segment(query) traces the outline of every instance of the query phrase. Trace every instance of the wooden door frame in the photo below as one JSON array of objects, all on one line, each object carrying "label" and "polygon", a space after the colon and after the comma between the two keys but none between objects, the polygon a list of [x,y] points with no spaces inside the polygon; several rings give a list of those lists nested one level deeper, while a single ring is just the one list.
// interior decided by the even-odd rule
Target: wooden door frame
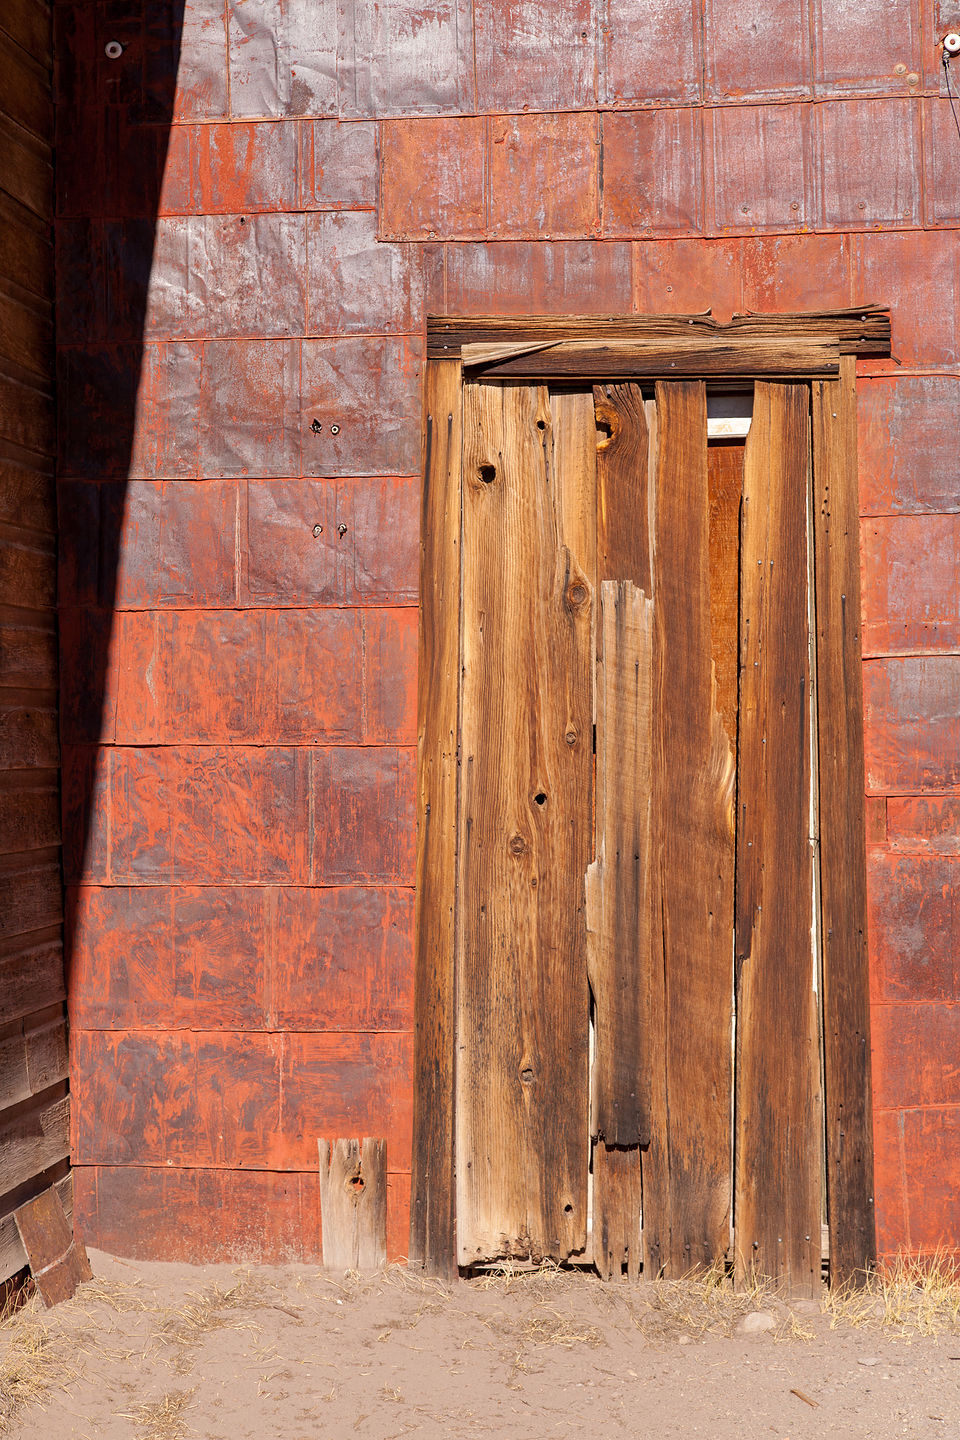
[{"label": "wooden door frame", "polygon": [[890,355],[889,313],[872,305],[845,310],[786,315],[738,315],[725,325],[706,315],[673,316],[428,318],[424,382],[420,578],[414,1084],[410,1264],[442,1277],[456,1277],[454,1154],[457,789],[459,717],[462,392],[465,378],[577,382],[692,378],[721,381],[800,380],[811,384],[813,420],[815,616],[819,762],[820,856],[827,1186],[832,1284],[861,1275],[875,1258],[866,905],[865,818],[855,375],[856,355]]}]

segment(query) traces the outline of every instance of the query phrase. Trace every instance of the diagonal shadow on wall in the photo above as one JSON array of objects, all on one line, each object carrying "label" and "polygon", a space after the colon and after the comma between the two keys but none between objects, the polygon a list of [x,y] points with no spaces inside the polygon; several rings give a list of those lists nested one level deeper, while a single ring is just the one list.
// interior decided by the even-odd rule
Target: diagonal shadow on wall
[{"label": "diagonal shadow on wall", "polygon": [[[168,174],[172,120],[191,97],[177,94],[177,75],[184,21],[184,0],[133,0],[123,5],[67,0],[55,12],[57,333],[59,576],[64,873],[67,891],[98,865],[95,836],[104,832],[97,820],[108,802],[110,749],[116,733],[116,604],[136,602],[137,588],[155,585],[162,521],[162,483],[131,483],[130,478],[168,473],[160,452],[183,438],[184,414],[196,405],[196,378],[176,346],[163,347],[146,365],[144,338],[150,327],[150,281],[156,255],[157,217]],[[181,366],[182,384],[164,386],[166,414],[152,413],[159,365]],[[66,912],[67,968],[70,972],[72,906]]]}]

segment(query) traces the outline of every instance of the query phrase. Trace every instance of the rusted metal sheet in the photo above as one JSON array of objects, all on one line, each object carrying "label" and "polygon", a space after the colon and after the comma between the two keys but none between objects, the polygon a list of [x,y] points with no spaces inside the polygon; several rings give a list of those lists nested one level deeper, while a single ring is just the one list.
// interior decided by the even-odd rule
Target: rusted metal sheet
[{"label": "rusted metal sheet", "polygon": [[910,94],[917,85],[921,61],[919,8],[908,0],[896,0],[884,6],[863,6],[855,0],[812,0],[816,90],[819,95],[844,94],[854,90],[864,93]]},{"label": "rusted metal sheet", "polygon": [[491,239],[510,238],[563,239],[597,235],[599,228],[600,133],[598,117],[591,113],[566,113],[549,115],[520,115],[493,119],[489,122],[488,181],[488,232]]},{"label": "rusted metal sheet", "polygon": [[741,255],[740,243],[733,240],[679,238],[675,240],[652,240],[635,245],[635,308],[641,313],[703,313],[710,310],[717,319],[726,320],[742,308]]},{"label": "rusted metal sheet", "polygon": [[419,330],[422,316],[443,303],[442,247],[393,244],[378,240],[376,214],[369,211],[324,212],[308,217],[306,226],[308,315],[305,332],[314,335],[342,335],[354,333],[411,333]]},{"label": "rusted metal sheet", "polygon": [[369,5],[360,0],[337,0],[338,21],[337,72],[339,112],[344,117],[472,111],[475,107],[475,83],[473,6],[469,0],[393,0],[387,5]]},{"label": "rusted metal sheet", "polygon": [[601,6],[597,0],[555,0],[547,7],[538,0],[474,0],[477,104],[482,111],[511,111],[588,110],[596,101],[596,50]]},{"label": "rusted metal sheet", "polygon": [[861,514],[899,516],[919,512],[960,512],[960,462],[955,441],[955,419],[960,410],[960,377],[928,375],[858,380],[858,444]]},{"label": "rusted metal sheet", "polygon": [[385,1136],[394,1156],[407,1157],[410,1151],[410,1038],[404,1034],[298,1033],[286,1036],[256,1033],[157,1030],[130,1033],[74,1031],[71,1036],[71,1066],[86,1103],[78,1107],[74,1139],[77,1164],[167,1164],[236,1170],[241,1168],[301,1171],[316,1168],[317,1139],[326,1129],[373,1131]]},{"label": "rusted metal sheet", "polygon": [[330,476],[407,475],[417,472],[420,453],[420,337],[396,339],[373,336],[302,341],[299,383],[284,395],[286,404],[299,402],[299,419],[302,442],[302,475]]},{"label": "rusted metal sheet", "polygon": [[864,663],[864,711],[867,793],[892,795],[951,790],[960,786],[960,655],[872,659]]},{"label": "rusted metal sheet", "polygon": [[951,1105],[960,1107],[960,1077],[955,1061],[960,1043],[960,1007],[954,1002],[906,1002],[873,1006],[872,1035],[876,1067],[875,1089],[877,1107],[882,1108]]},{"label": "rusted metal sheet", "polygon": [[[881,100],[847,100],[814,107],[814,118],[820,187],[821,224],[828,228],[857,229],[880,225],[916,225],[920,219],[920,124],[919,101]],[[883,134],[884,164],[871,163],[869,157],[875,154],[877,134]]]},{"label": "rusted metal sheet", "polygon": [[732,231],[798,230],[814,225],[817,211],[810,163],[809,106],[799,104],[770,106],[722,106],[704,111],[704,152],[709,179],[707,187],[707,230],[725,233]]},{"label": "rusted metal sheet", "polygon": [[694,102],[701,97],[701,15],[698,0],[679,0],[667,5],[658,0],[645,0],[639,7],[636,0],[607,0],[600,32],[600,72],[602,101],[609,105],[630,105],[652,101]]},{"label": "rusted metal sheet", "polygon": [[811,73],[809,0],[776,0],[761,4],[743,5],[740,0],[705,0],[703,11],[706,94],[710,99],[724,101],[743,97],[775,99],[798,96],[806,98],[811,94]]},{"label": "rusted metal sheet", "polygon": [[923,854],[935,853],[960,856],[960,797],[953,795],[926,797],[919,796],[891,797],[887,800],[887,838],[892,851]]},{"label": "rusted metal sheet", "polygon": [[[296,1262],[317,1263],[322,1251],[317,1167],[305,1172],[135,1166],[79,1166],[74,1169],[78,1223],[91,1243],[112,1253],[139,1260],[162,1256],[192,1264],[241,1259],[248,1263],[277,1264]],[[405,1259],[409,1224],[409,1174],[402,1172],[387,1172],[387,1254],[390,1261]]]},{"label": "rusted metal sheet", "polygon": [[848,303],[850,294],[849,249],[846,238],[839,235],[804,235],[759,236],[745,239],[739,247],[741,263],[742,304],[745,309],[763,312],[774,312],[781,309],[812,310],[824,305],[842,307]]},{"label": "rusted metal sheet", "polygon": [[[905,230],[892,233],[867,233],[851,236],[852,281],[854,294],[894,297],[892,354],[903,368],[954,369],[960,360],[960,269],[956,266],[953,244],[936,231]],[[880,367],[890,372],[890,364]]]},{"label": "rusted metal sheet", "polygon": [[890,1149],[894,1151],[898,1169],[896,1189],[890,1184],[890,1201],[900,1200],[899,1212],[892,1215],[885,1230],[888,1255],[899,1249],[931,1255],[942,1252],[945,1236],[955,1236],[956,1198],[956,1179],[960,1162],[960,1110],[954,1105],[934,1105],[927,1108],[877,1112],[878,1132],[892,1131]]},{"label": "rusted metal sheet", "polygon": [[910,1000],[952,1002],[960,991],[960,921],[954,900],[960,876],[957,858],[933,854],[911,855],[876,852],[868,860],[870,938],[874,969],[876,998],[891,1002]]},{"label": "rusted metal sheet", "polygon": [[[928,98],[923,101],[923,122],[925,173],[924,196],[924,220],[927,225],[954,228],[960,223],[960,180],[956,163],[958,139],[955,120],[948,98]],[[951,77],[951,82],[956,90],[956,79]]]},{"label": "rusted metal sheet", "polygon": [[960,652],[960,515],[920,515],[916,516],[876,516],[862,521],[861,538],[863,569],[863,648],[866,655],[880,656],[926,652]]},{"label": "rusted metal sheet", "polygon": [[411,957],[413,906],[409,888],[349,885],[341,887],[84,887],[69,894],[74,984],[70,1018],[77,1029],[126,1030],[177,1028],[216,1030],[376,1031],[409,1029],[412,1017]]},{"label": "rusted metal sheet", "polygon": [[482,244],[451,244],[446,248],[447,308],[452,314],[488,314],[493,299],[502,314],[528,315],[532,312],[597,314],[629,312],[632,307],[632,259],[630,242],[561,241],[545,242],[500,242]]},{"label": "rusted metal sheet", "polygon": [[486,224],[485,168],[486,164],[486,122],[478,116],[417,121],[407,120],[385,121],[380,129],[380,182],[379,227],[382,238],[411,239],[449,238],[482,239]]},{"label": "rusted metal sheet", "polygon": [[408,750],[382,746],[304,749],[218,745],[107,750],[94,766],[95,750],[69,747],[64,758],[65,828],[80,826],[69,838],[64,864],[69,882],[159,884],[203,878],[209,883],[410,883],[413,867],[413,756]]},{"label": "rusted metal sheet", "polygon": [[337,79],[337,0],[240,0],[230,6],[228,23],[230,106],[232,115],[288,116],[336,113],[338,104]]},{"label": "rusted metal sheet", "polygon": [[602,231],[608,237],[698,233],[702,228],[701,114],[697,109],[665,107],[659,109],[624,112],[606,112],[601,116],[603,172]]},{"label": "rusted metal sheet", "polygon": [[372,123],[340,123],[324,120],[314,122],[302,121],[296,127],[299,140],[299,162],[300,206],[305,209],[328,209],[375,208],[377,203],[377,126]]}]

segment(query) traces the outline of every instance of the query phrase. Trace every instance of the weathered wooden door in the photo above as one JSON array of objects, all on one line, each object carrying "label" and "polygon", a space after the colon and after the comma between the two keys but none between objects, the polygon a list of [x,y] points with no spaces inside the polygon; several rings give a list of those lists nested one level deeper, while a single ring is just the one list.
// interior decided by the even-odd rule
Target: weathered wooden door
[{"label": "weathered wooden door", "polygon": [[[420,1234],[455,1230],[455,1261],[465,1267],[509,1256],[591,1260],[603,1274],[680,1274],[717,1260],[783,1279],[796,1294],[820,1287],[824,1138],[820,1025],[826,978],[820,974],[816,924],[834,880],[816,873],[817,674],[829,690],[831,646],[811,665],[831,607],[830,478],[838,473],[838,413],[850,433],[843,385],[757,380],[751,429],[742,452],[710,452],[704,381],[617,382],[589,388],[461,377],[459,365],[439,363],[428,435],[428,480],[457,472],[457,503],[426,493],[425,569],[437,554],[431,615],[457,604],[459,630],[425,635],[426,696],[443,744],[421,754],[421,911],[450,953],[436,1010],[420,1016],[418,1105],[447,1103],[437,1087],[453,1077],[450,1190],[419,1160]],[[820,695],[819,725],[836,768],[838,725]],[[449,1069],[422,1061],[453,1052]]]}]

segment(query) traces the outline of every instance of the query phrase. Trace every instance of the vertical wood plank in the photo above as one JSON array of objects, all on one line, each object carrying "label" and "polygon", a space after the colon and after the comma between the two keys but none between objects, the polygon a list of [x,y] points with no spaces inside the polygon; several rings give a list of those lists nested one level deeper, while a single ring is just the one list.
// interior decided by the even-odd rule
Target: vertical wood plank
[{"label": "vertical wood plank", "polygon": [[649,1062],[645,1032],[656,1019],[651,1013],[646,983],[649,967],[649,889],[652,614],[648,520],[648,430],[640,386],[625,384],[594,388],[597,430],[610,436],[598,446],[596,497],[599,618],[597,642],[596,855],[588,882],[596,896],[596,919],[588,952],[595,1021],[595,1053],[592,1076],[591,1133],[609,1146],[633,1146],[650,1142]]},{"label": "vertical wood plank", "polygon": [[593,1214],[592,1259],[602,1280],[620,1279],[624,1272],[632,1282],[639,1278],[643,1254],[641,1218],[642,1200],[642,1173],[639,1147],[628,1148],[609,1146],[601,1141],[593,1146],[594,1209]]},{"label": "vertical wood plank", "polygon": [[731,1032],[734,850],[731,803],[735,759],[718,710],[712,662],[706,402],[703,382],[665,382],[657,384],[658,446],[656,493],[654,665],[654,820],[660,931],[658,936],[664,980],[663,1120],[656,1124],[644,1162],[644,1243],[649,1265],[674,1277],[726,1254],[729,1245],[731,1121]]},{"label": "vertical wood plank", "polygon": [[599,624],[597,640],[596,780],[596,859],[588,871],[588,967],[594,1006],[595,1048],[591,1080],[591,1134],[593,1138],[593,1257],[601,1276],[638,1276],[643,1256],[641,1221],[642,1145],[649,1145],[652,1129],[653,1031],[662,1024],[662,1007],[650,987],[660,979],[651,970],[651,727],[653,632],[648,480],[649,432],[641,387],[624,383],[593,388],[597,431],[603,436],[597,451],[597,497]]},{"label": "vertical wood plank", "polygon": [[737,1021],[736,1270],[742,1280],[755,1273],[781,1279],[793,1294],[817,1295],[820,1282],[820,1105],[818,1037],[812,949],[812,868],[810,848],[810,744],[807,549],[807,504],[810,456],[809,400],[806,386],[757,383],[745,459],[741,560],[741,651],[737,836]]},{"label": "vertical wood plank", "polygon": [[591,584],[562,535],[545,434],[552,423],[548,393],[540,387],[480,384],[464,388],[460,873],[457,981],[457,1233],[460,1264],[511,1254],[563,1258],[584,1248],[586,1237],[587,1074],[587,1001],[583,875],[589,858],[592,779],[591,710]]},{"label": "vertical wood plank", "polygon": [[424,475],[421,514],[418,728],[418,832],[417,836],[414,1083],[410,1264],[447,1278],[456,1276],[454,1168],[454,1083],[455,927],[460,591],[462,394],[459,361],[436,361],[426,366],[424,406]]},{"label": "vertical wood plank", "polygon": [[587,874],[591,900],[588,910],[588,969],[594,1003],[595,1049],[592,1078],[591,1134],[612,1146],[648,1145],[651,1136],[649,1030],[661,1017],[651,1010],[648,979],[650,969],[651,687],[652,681],[653,601],[630,581],[602,580],[600,587],[602,653],[599,668],[597,739],[597,858]]},{"label": "vertical wood plank", "polygon": [[712,649],[717,691],[717,705],[732,747],[736,752],[739,660],[738,654],[740,514],[743,478],[744,446],[742,442],[711,443],[708,447],[710,586]]},{"label": "vertical wood plank", "polygon": [[649,595],[651,591],[651,562],[647,482],[650,435],[641,388],[636,384],[626,383],[594,387],[594,394],[597,428],[608,431],[609,439],[599,445],[597,465],[597,500],[598,572],[600,579],[629,580]]},{"label": "vertical wood plank", "polygon": [[855,370],[855,357],[842,357],[840,380],[813,386],[816,649],[819,740],[819,807],[827,1181],[831,1284],[859,1279],[876,1256],[873,1175],[866,898],[863,718]]}]

